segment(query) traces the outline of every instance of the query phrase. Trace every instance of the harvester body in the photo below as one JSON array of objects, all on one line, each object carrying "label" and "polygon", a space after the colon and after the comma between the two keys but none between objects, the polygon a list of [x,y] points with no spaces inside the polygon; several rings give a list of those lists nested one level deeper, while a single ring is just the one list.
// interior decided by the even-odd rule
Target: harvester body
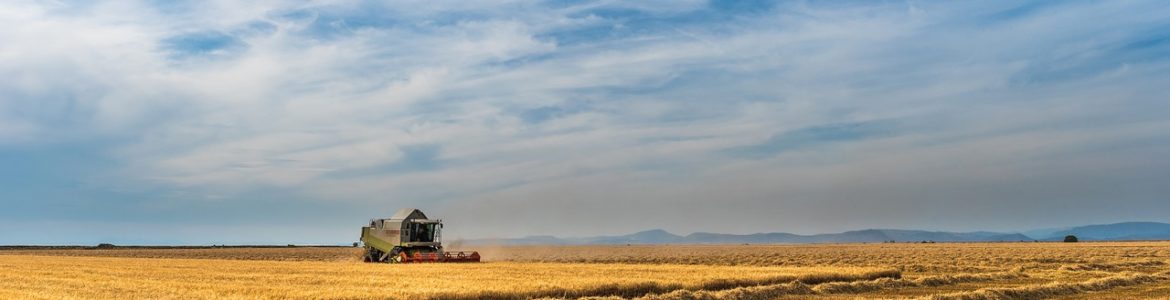
[{"label": "harvester body", "polygon": [[402,209],[389,219],[377,219],[371,220],[369,226],[362,228],[361,240],[365,248],[364,261],[371,262],[386,262],[399,263],[422,262],[480,262],[479,254],[474,251],[444,251],[441,242],[442,221],[437,219],[429,219],[419,209]]}]

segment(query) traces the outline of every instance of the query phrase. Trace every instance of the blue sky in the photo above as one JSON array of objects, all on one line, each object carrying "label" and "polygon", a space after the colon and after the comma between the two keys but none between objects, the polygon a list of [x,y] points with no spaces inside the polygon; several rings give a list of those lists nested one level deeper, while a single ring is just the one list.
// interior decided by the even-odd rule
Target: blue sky
[{"label": "blue sky", "polygon": [[0,244],[90,244],[99,242],[191,244],[351,242],[366,219],[387,216],[400,207],[416,207],[447,220],[448,238],[615,234],[655,228],[678,232],[828,232],[864,228],[909,228],[939,230],[1014,230],[1132,220],[1170,221],[1170,100],[1170,5],[1163,1],[382,1],[17,1],[0,4],[0,119]]}]

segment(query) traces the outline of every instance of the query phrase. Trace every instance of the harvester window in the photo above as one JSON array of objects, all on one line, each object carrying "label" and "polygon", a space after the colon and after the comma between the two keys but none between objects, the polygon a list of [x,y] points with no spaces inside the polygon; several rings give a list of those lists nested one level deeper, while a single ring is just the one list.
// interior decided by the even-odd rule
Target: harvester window
[{"label": "harvester window", "polygon": [[412,241],[417,242],[435,242],[435,238],[437,230],[437,224],[429,224],[411,223],[411,233]]},{"label": "harvester window", "polygon": [[420,224],[421,230],[420,238],[423,239],[423,242],[433,242],[433,229],[432,231],[433,225],[431,224]]}]

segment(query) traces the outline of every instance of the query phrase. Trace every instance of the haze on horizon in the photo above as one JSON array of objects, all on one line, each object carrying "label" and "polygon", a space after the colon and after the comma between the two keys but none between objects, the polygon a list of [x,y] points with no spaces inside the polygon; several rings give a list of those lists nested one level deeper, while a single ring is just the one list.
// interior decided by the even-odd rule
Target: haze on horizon
[{"label": "haze on horizon", "polygon": [[0,244],[91,244],[101,242],[149,244],[340,243],[354,242],[364,221],[410,206],[445,220],[447,238],[602,235],[661,228],[675,233],[834,232],[866,228],[1018,231],[1038,228],[1129,221],[1170,221],[1170,5],[1165,1],[558,1],[16,1],[0,3],[0,168]]}]

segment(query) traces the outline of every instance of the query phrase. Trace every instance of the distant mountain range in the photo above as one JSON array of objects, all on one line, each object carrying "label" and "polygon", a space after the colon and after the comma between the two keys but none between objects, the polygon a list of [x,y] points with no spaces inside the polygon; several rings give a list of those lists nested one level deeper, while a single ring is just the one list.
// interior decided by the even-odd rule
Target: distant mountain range
[{"label": "distant mountain range", "polygon": [[892,241],[901,242],[924,241],[947,242],[988,242],[1011,241],[1060,241],[1067,235],[1075,235],[1082,241],[1151,240],[1170,240],[1170,224],[1153,222],[1128,222],[1122,223],[1033,230],[1024,233],[976,232],[951,232],[912,230],[871,229],[824,234],[804,235],[784,233],[728,234],[698,232],[683,236],[670,233],[660,229],[644,231],[626,235],[565,238],[550,236],[532,236],[520,238],[465,240],[465,244],[544,245],[605,244],[740,244],[744,243],[759,244],[786,243],[792,244],[811,243],[870,243]]}]

